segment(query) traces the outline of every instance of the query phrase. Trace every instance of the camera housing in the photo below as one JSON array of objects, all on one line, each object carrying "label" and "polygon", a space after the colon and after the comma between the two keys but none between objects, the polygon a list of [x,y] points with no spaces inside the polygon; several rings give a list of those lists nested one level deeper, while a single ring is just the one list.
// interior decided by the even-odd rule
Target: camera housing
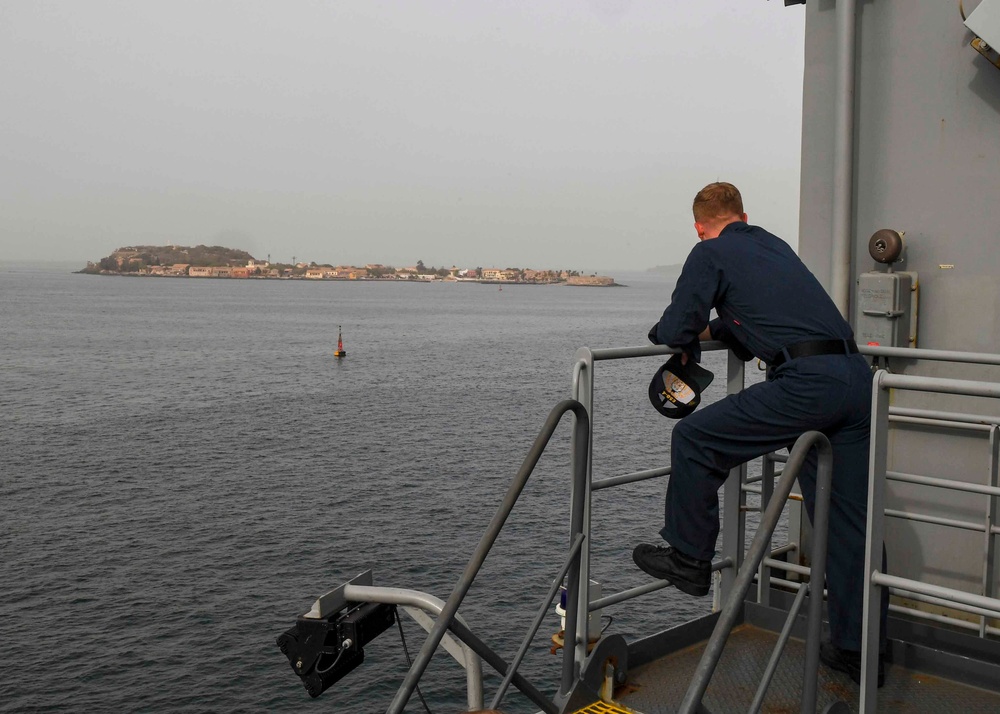
[{"label": "camera housing", "polygon": [[310,613],[298,618],[296,625],[277,638],[277,646],[288,659],[293,670],[300,678],[307,692],[314,698],[352,671],[364,661],[364,646],[395,623],[396,609],[394,605],[379,603],[346,603],[344,607],[325,617],[317,618]]}]

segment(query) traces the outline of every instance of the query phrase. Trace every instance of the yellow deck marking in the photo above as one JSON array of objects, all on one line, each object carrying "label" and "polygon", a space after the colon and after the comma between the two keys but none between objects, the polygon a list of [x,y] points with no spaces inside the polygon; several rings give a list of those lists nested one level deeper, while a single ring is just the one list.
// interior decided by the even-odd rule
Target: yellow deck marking
[{"label": "yellow deck marking", "polygon": [[627,708],[615,703],[608,703],[600,701],[592,704],[582,709],[577,710],[574,714],[637,714],[634,710]]}]

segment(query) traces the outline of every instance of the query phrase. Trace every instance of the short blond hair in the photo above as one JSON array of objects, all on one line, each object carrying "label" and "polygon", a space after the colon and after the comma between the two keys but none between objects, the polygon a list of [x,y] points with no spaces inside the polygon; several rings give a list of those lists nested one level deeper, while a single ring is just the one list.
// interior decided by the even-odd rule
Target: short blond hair
[{"label": "short blond hair", "polygon": [[731,216],[742,216],[744,212],[742,198],[739,191],[734,185],[724,182],[715,182],[704,187],[695,197],[692,208],[695,220],[698,222]]}]

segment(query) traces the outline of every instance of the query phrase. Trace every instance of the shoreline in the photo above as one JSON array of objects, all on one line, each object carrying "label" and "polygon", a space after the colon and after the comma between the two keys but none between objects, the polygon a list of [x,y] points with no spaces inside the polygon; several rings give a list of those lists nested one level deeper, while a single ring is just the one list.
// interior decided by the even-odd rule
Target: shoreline
[{"label": "shoreline", "polygon": [[410,283],[419,284],[442,283],[468,283],[503,286],[507,285],[530,286],[553,286],[607,288],[628,286],[616,282],[613,278],[606,278],[611,282],[572,282],[568,280],[550,281],[531,281],[464,278],[460,279],[438,278],[429,279],[417,278],[374,278],[362,277],[356,278],[336,277],[308,278],[301,276],[268,276],[260,275],[235,277],[231,276],[201,276],[134,273],[100,272],[89,272],[85,270],[77,270],[70,273],[103,277],[184,279],[197,280],[247,280],[270,281],[288,281],[312,283],[335,282],[362,283]]}]

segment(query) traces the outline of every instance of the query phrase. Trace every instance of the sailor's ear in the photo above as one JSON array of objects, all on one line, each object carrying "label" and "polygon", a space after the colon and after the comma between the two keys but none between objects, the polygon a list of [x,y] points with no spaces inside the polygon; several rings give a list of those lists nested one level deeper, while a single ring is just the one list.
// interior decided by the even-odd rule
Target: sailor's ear
[{"label": "sailor's ear", "polygon": [[744,212],[741,217],[742,222],[747,223],[748,223],[748,217],[747,213]]},{"label": "sailor's ear", "polygon": [[705,225],[697,221],[693,224],[698,238],[701,241],[705,240],[706,233],[706,229]]}]

